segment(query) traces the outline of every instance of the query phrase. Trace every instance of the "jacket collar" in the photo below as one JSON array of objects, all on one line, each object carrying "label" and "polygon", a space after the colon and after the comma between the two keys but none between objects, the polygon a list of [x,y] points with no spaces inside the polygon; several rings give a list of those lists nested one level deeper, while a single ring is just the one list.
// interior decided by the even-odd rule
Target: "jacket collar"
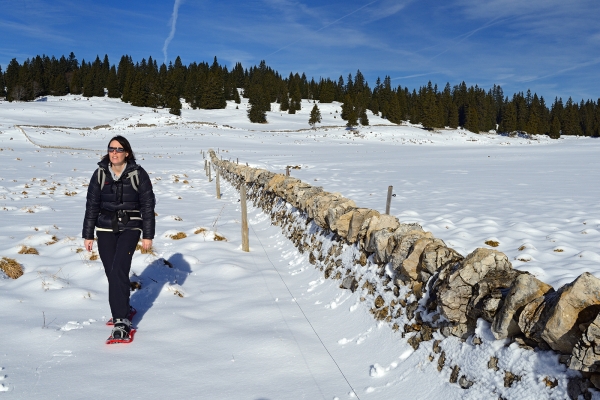
[{"label": "jacket collar", "polygon": [[[139,168],[139,166],[135,161],[131,160],[129,160],[126,166],[121,174],[121,178],[127,176],[127,173]],[[108,159],[104,159],[97,163],[97,164],[107,172],[107,175],[110,174],[109,165],[109,161]]]}]

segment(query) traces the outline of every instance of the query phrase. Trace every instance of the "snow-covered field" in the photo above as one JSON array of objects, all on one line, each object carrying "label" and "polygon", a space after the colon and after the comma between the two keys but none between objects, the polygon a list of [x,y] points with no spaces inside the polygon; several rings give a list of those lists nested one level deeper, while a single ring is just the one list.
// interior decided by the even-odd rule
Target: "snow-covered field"
[{"label": "snow-covered field", "polygon": [[[0,257],[16,258],[26,271],[19,280],[0,279],[0,393],[16,398],[81,398],[119,396],[130,398],[294,399],[393,399],[416,398],[519,399],[566,398],[567,377],[577,375],[558,363],[554,353],[528,351],[502,341],[494,341],[486,324],[479,324],[482,346],[445,339],[447,366],[439,374],[436,361],[429,362],[432,343],[423,343],[416,352],[386,324],[375,321],[356,293],[338,289],[339,281],[324,279],[258,208],[249,207],[251,252],[241,252],[239,193],[222,181],[222,200],[216,200],[214,182],[208,182],[201,153],[213,147],[222,157],[281,172],[293,165],[292,176],[354,200],[358,206],[384,210],[388,184],[395,188],[391,211],[403,222],[417,222],[464,255],[492,239],[518,269],[527,270],[557,289],[586,270],[600,277],[600,188],[600,141],[591,138],[533,139],[449,130],[430,132],[414,126],[396,126],[369,114],[371,126],[348,132],[339,116],[340,104],[320,104],[323,121],[318,130],[310,130],[307,121],[312,104],[305,103],[297,115],[268,112],[268,125],[249,124],[245,104],[229,103],[227,110],[183,110],[182,117],[171,116],[167,111],[132,107],[117,100],[69,96],[30,103],[0,103]],[[109,317],[106,280],[100,260],[83,251],[81,229],[87,184],[111,136],[122,133],[131,141],[139,162],[151,175],[158,201],[155,255],[135,254],[132,272],[142,288],[132,294],[132,303],[138,310],[136,339],[131,345],[104,345],[110,330],[104,323]],[[448,381],[452,364],[477,382],[466,391]],[[505,389],[503,369],[519,374],[522,380]],[[499,372],[486,368],[490,356],[499,357]],[[17,253],[24,246],[36,248],[40,255]],[[550,390],[543,379],[558,379],[559,386]],[[175,241],[168,236],[184,231],[188,237]],[[214,241],[215,234],[224,236],[227,241]]]}]

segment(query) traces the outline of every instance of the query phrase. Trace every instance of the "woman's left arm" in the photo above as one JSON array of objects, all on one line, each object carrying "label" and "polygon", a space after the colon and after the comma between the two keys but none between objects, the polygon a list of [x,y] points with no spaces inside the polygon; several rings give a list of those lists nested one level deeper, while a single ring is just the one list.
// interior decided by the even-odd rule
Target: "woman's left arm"
[{"label": "woman's left arm", "polygon": [[155,196],[152,187],[152,183],[146,171],[142,168],[139,169],[138,174],[140,179],[139,188],[139,196],[140,210],[142,218],[142,246],[147,245],[149,250],[155,234]]}]

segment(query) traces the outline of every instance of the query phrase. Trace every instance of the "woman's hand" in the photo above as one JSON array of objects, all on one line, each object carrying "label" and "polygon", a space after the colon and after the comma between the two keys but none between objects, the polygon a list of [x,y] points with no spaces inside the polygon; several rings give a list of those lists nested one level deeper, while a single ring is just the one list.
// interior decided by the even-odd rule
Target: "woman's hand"
[{"label": "woman's hand", "polygon": [[142,239],[142,248],[144,251],[148,251],[152,249],[152,239]]},{"label": "woman's hand", "polygon": [[85,249],[89,252],[93,251],[92,250],[94,240],[89,239],[85,239],[84,241],[84,245]]}]

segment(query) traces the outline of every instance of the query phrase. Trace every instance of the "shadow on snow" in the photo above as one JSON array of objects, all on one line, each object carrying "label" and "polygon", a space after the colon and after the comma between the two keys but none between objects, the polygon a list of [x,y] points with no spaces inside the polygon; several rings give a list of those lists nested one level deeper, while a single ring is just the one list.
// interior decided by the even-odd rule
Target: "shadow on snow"
[{"label": "shadow on snow", "polygon": [[137,311],[135,319],[137,324],[140,322],[159,296],[165,284],[173,285],[177,284],[181,286],[184,284],[186,279],[191,272],[190,266],[181,253],[176,253],[167,260],[160,258],[149,264],[140,275],[135,275],[130,278],[133,283],[135,281],[141,283],[141,289],[135,291],[130,298],[130,303]]}]

